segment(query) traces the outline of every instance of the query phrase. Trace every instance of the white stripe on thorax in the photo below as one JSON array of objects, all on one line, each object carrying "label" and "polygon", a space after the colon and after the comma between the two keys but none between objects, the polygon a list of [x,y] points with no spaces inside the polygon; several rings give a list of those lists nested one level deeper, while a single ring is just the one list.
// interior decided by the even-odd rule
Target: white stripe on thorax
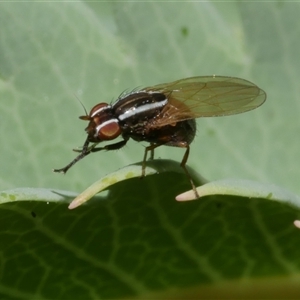
[{"label": "white stripe on thorax", "polygon": [[122,114],[118,117],[120,121],[124,121],[124,120],[140,113],[155,109],[166,105],[168,101],[168,99],[165,99],[165,100],[158,102],[151,103],[149,104],[145,104],[133,109],[129,110]]}]

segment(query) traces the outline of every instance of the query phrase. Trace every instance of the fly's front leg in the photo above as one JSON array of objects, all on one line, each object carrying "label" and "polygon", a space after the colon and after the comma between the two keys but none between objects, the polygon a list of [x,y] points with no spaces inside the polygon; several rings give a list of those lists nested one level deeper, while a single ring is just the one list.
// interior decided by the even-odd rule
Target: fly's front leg
[{"label": "fly's front leg", "polygon": [[73,150],[76,152],[80,152],[80,154],[72,161],[65,167],[60,169],[54,169],[53,171],[55,172],[64,173],[64,174],[76,163],[83,158],[91,153],[96,152],[103,150],[108,150],[106,151],[112,150],[116,150],[122,148],[126,144],[128,140],[125,139],[117,143],[112,144],[104,146],[105,147],[96,147],[97,144],[93,144],[92,146],[88,147],[89,141],[88,143],[88,139],[87,139],[81,151],[79,150]]},{"label": "fly's front leg", "polygon": [[104,150],[110,151],[111,150],[116,150],[120,149],[125,146],[128,140],[122,140],[122,141],[112,144],[106,145],[103,147],[92,148],[90,151],[91,152],[96,152]]},{"label": "fly's front leg", "polygon": [[87,138],[82,148],[82,150],[78,156],[66,166],[63,168],[59,169],[55,169],[53,170],[54,172],[63,173],[65,174],[73,165],[83,158],[89,154],[90,154],[90,148],[88,147],[89,143],[88,138]]}]

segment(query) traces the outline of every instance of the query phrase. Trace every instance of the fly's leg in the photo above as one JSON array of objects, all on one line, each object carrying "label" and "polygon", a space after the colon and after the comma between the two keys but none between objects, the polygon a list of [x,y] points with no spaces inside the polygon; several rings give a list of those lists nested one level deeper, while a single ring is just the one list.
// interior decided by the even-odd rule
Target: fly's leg
[{"label": "fly's leg", "polygon": [[186,167],[186,165],[188,158],[190,150],[190,148],[188,144],[186,147],[186,150],[180,165],[183,169],[185,173],[189,180],[193,190],[196,198],[200,198],[195,185],[190,174],[189,173]]},{"label": "fly's leg", "polygon": [[[60,169],[55,169],[53,170],[54,172],[63,173],[65,174],[73,165],[83,158],[91,153],[100,151],[105,150],[109,151],[110,150],[116,150],[122,148],[126,144],[128,140],[125,139],[119,142],[114,144],[110,144],[103,147],[96,147],[97,145],[97,143],[93,144],[92,146],[88,147],[89,142],[88,139],[87,139],[82,148],[79,155],[65,167]],[[79,152],[78,150],[74,150],[75,152]]]},{"label": "fly's leg", "polygon": [[153,159],[154,157],[154,149],[155,149],[163,144],[155,144],[151,143],[150,145],[145,148],[145,151],[142,164],[142,172],[141,177],[142,179],[145,175],[146,162],[148,154],[149,150],[150,152],[150,159]]}]

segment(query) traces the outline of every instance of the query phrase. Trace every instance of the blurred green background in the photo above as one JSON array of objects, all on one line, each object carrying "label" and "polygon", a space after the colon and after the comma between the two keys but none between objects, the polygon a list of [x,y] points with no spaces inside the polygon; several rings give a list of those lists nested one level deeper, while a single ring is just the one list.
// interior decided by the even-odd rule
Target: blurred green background
[{"label": "blurred green background", "polygon": [[[72,168],[66,176],[52,173],[51,169],[65,166],[76,154],[71,150],[82,145],[86,137],[84,130],[87,124],[77,118],[85,113],[75,97],[80,99],[88,110],[98,102],[112,102],[125,90],[167,82],[186,77],[217,74],[244,78],[253,82],[267,92],[267,102],[257,110],[242,115],[219,118],[198,119],[198,128],[196,140],[192,145],[188,163],[209,180],[233,177],[274,183],[298,193],[300,189],[298,182],[300,120],[299,116],[300,72],[299,48],[300,12],[300,3],[274,2],[270,3],[246,2],[206,2],[140,2],[87,2],[67,3],[35,2],[1,3],[0,16],[0,70],[1,154],[0,185],[2,190],[22,186],[54,188],[79,191],[100,177],[123,166],[142,160],[144,149],[142,144],[131,142],[122,150],[91,155]],[[156,157],[180,160],[185,150],[167,147],[162,147],[156,151]]]}]

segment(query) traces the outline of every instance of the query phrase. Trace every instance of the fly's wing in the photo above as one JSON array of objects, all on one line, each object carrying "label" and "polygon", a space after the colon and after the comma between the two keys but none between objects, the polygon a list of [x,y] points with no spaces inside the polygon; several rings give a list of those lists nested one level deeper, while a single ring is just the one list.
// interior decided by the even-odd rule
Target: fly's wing
[{"label": "fly's wing", "polygon": [[169,83],[157,85],[152,87],[146,87],[143,91],[155,93],[163,93],[168,99],[168,103],[157,118],[153,126],[159,127],[185,120],[194,118],[203,117],[223,116],[241,113],[254,109],[263,104],[266,98],[265,92],[251,82],[241,79],[232,77],[212,76],[207,76],[203,77],[194,77],[183,79]]}]

